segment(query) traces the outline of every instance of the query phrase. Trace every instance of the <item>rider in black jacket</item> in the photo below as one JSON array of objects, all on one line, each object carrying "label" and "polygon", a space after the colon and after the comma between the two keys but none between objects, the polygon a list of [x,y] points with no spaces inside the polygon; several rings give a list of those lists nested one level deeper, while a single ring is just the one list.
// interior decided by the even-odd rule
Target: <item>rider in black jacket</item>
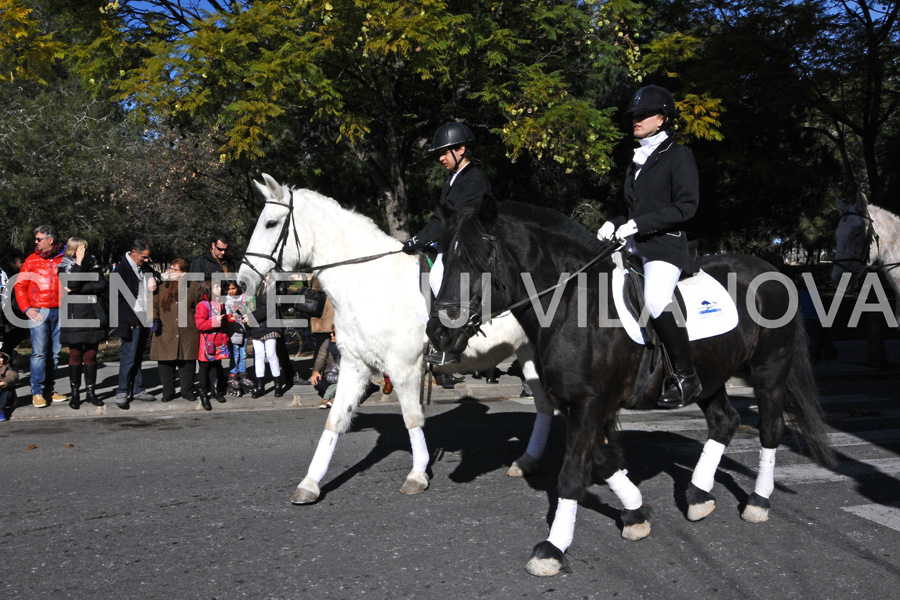
[{"label": "rider in black jacket", "polygon": [[[459,211],[476,210],[480,209],[483,198],[491,192],[490,182],[480,169],[470,161],[471,145],[475,142],[475,138],[469,127],[462,123],[451,121],[440,126],[427,153],[436,156],[441,163],[450,173],[442,191],[439,203],[441,210],[436,210],[428,222],[419,233],[404,242],[403,251],[409,254],[414,254],[420,250],[430,249],[439,240],[443,226],[442,215],[448,215]],[[438,254],[430,273],[430,284],[436,296],[440,286],[443,274],[442,258],[443,248],[438,248]],[[460,361],[458,356],[452,353],[436,353],[428,356],[430,362],[441,364]]]},{"label": "rider in black jacket", "polygon": [[648,85],[635,92],[628,112],[632,113],[633,131],[640,144],[635,150],[633,162],[628,167],[624,186],[627,216],[619,216],[603,224],[598,233],[598,238],[608,240],[615,237],[622,241],[628,240],[627,248],[643,259],[645,272],[644,296],[651,315],[651,321],[668,353],[673,366],[674,378],[660,397],[659,406],[669,408],[683,407],[701,393],[702,387],[694,369],[688,335],[683,323],[677,321],[673,293],[682,271],[692,274],[695,270],[683,224],[695,215],[699,200],[699,185],[696,164],[690,149],[674,142],[675,103],[671,93],[663,87]]}]

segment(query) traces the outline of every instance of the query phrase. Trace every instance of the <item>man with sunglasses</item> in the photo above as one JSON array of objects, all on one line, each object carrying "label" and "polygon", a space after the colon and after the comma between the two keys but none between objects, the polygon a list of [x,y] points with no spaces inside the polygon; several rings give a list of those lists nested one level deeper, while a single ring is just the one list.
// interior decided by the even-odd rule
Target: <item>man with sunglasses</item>
[{"label": "man with sunglasses", "polygon": [[60,352],[59,321],[60,281],[58,275],[58,265],[63,260],[64,247],[54,226],[43,225],[35,229],[35,252],[27,257],[20,271],[14,288],[18,305],[28,319],[32,348],[30,367],[30,382],[33,406],[40,408],[48,406],[48,400],[57,401],[65,400],[65,396],[53,393],[54,374]]},{"label": "man with sunglasses", "polygon": [[216,233],[210,239],[210,244],[207,250],[191,262],[189,272],[202,274],[205,280],[213,280],[213,273],[234,274],[235,270],[233,262],[226,256],[229,248],[229,237],[223,233]]}]

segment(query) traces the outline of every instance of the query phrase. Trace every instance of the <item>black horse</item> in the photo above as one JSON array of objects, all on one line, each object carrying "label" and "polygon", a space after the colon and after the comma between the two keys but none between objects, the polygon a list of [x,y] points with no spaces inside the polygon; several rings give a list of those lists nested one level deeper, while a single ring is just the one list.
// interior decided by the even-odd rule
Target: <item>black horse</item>
[{"label": "black horse", "polygon": [[[604,317],[617,317],[610,287],[598,284],[614,270],[609,243],[598,241],[593,234],[556,211],[514,202],[485,201],[480,212],[454,215],[441,238],[445,275],[426,331],[439,351],[461,351],[477,330],[480,315],[510,307],[536,349],[539,374],[556,406],[567,415],[566,451],[558,482],[559,503],[548,540],[536,545],[526,568],[535,575],[553,575],[568,568],[565,552],[573,536],[577,503],[592,483],[605,480],[623,503],[623,538],[637,540],[650,534],[649,509],[623,470],[626,464],[617,433],[617,412],[622,408],[655,408],[665,370],[641,368],[644,347],[632,341],[621,326],[613,327]],[[739,416],[726,395],[725,384],[740,366],[748,366],[759,408],[760,475],[741,517],[754,522],[767,520],[773,486],[774,455],[785,429],[785,410],[794,416],[816,463],[834,465],[833,450],[828,446],[802,322],[787,312],[797,306],[772,265],[751,256],[723,255],[701,258],[700,267],[725,285],[731,275],[738,305],[739,325],[729,333],[692,342],[694,361],[704,389],[698,403],[708,422],[708,438],[688,489],[688,519],[700,520],[714,509],[715,499],[710,492],[721,455],[740,424]],[[586,273],[567,281],[560,274],[582,271]],[[488,273],[490,290],[483,288]],[[537,296],[542,289],[554,292]]]}]

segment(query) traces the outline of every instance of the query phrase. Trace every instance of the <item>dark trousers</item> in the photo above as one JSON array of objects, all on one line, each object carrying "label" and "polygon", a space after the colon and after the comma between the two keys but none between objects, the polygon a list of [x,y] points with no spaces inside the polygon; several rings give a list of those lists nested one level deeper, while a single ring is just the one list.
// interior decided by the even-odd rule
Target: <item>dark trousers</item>
[{"label": "dark trousers", "polygon": [[141,367],[144,353],[147,345],[149,328],[138,327],[131,329],[131,340],[121,340],[121,356],[119,368],[117,394],[124,394],[129,396],[145,392],[142,377]]},{"label": "dark trousers", "polygon": [[192,399],[192,394],[196,365],[196,360],[172,360],[170,361],[158,361],[159,376],[163,392],[163,398],[170,399],[176,397],[175,382],[177,373],[182,398],[187,399]]}]

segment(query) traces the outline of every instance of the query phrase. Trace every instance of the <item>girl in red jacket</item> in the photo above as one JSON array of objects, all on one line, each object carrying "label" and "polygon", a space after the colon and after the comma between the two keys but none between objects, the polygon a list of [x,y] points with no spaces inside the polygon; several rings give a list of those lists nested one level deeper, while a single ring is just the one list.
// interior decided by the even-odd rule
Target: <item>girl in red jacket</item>
[{"label": "girl in red jacket", "polygon": [[209,281],[203,281],[198,290],[198,302],[195,312],[195,323],[200,334],[198,358],[199,362],[199,393],[202,407],[208,411],[212,409],[209,398],[210,391],[217,401],[223,404],[226,400],[218,388],[218,380],[224,376],[221,360],[229,358],[228,345],[228,336],[224,328],[225,315],[224,306],[219,300],[218,284],[214,288]]}]

